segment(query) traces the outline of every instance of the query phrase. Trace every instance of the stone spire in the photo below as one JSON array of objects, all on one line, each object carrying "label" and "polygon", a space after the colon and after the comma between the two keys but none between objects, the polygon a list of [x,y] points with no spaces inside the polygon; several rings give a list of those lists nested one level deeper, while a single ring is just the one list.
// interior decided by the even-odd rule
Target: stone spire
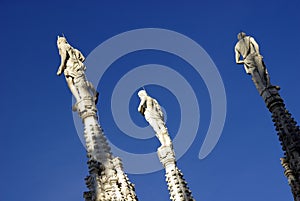
[{"label": "stone spire", "polygon": [[163,165],[165,169],[165,175],[170,195],[170,199],[173,201],[195,201],[195,200],[192,195],[192,193],[189,189],[188,185],[183,176],[183,174],[178,168],[176,162],[174,151],[172,147],[172,145],[168,146],[163,146],[159,147],[157,153],[160,161]]},{"label": "stone spire", "polygon": [[287,178],[293,194],[295,201],[300,201],[300,131],[299,127],[296,122],[292,116],[286,108],[283,100],[280,96],[277,90],[273,90],[273,94],[269,88],[263,94],[264,100],[269,110],[272,114],[272,118],[280,141],[282,146],[282,150],[284,151],[284,156],[281,160],[281,163],[284,169],[284,173]]},{"label": "stone spire", "polygon": [[[300,132],[299,127],[296,122],[292,117],[292,116],[286,108],[283,100],[279,94],[279,87],[271,85],[269,76],[261,55],[260,54],[258,45],[252,37],[246,35],[245,33],[241,32],[238,36],[239,40],[235,47],[236,61],[239,64],[243,64],[247,73],[252,75],[252,79],[259,93],[262,97],[267,107],[272,114],[272,118],[281,144],[284,152],[284,156],[281,160],[281,164],[285,170],[284,173],[288,179],[289,184],[295,201],[300,201]],[[239,59],[242,55],[243,60]]]},{"label": "stone spire", "polygon": [[166,125],[165,125],[163,113],[157,101],[148,95],[145,90],[141,90],[138,94],[141,100],[138,110],[145,118],[153,129],[154,129],[155,133],[161,144],[157,151],[158,156],[160,161],[165,169],[165,175],[170,195],[170,199],[173,201],[194,201],[191,191],[189,189],[181,171],[178,169],[171,139],[170,139]]},{"label": "stone spire", "polygon": [[89,174],[85,179],[89,191],[83,193],[86,201],[136,201],[137,199],[134,189],[134,185],[129,181],[127,175],[124,173],[122,163],[120,159],[112,155],[110,148],[103,131],[99,124],[98,120],[96,104],[98,97],[98,93],[90,82],[86,78],[84,72],[86,68],[83,63],[84,59],[85,59],[81,52],[71,46],[64,37],[58,37],[57,44],[61,58],[61,64],[58,70],[57,75],[64,73],[67,83],[76,100],[76,104],[73,106],[73,110],[77,111],[84,125],[84,135],[87,151]]}]

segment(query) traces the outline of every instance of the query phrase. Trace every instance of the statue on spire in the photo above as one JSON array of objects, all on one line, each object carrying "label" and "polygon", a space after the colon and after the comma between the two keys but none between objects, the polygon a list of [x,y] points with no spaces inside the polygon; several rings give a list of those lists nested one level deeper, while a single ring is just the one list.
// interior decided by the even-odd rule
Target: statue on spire
[{"label": "statue on spire", "polygon": [[80,81],[82,77],[85,81],[85,88],[92,93],[93,98],[94,96],[95,103],[97,103],[99,93],[97,92],[92,83],[88,82],[85,78],[85,73],[86,67],[83,62],[84,62],[85,58],[82,53],[78,50],[72,47],[67,41],[65,37],[62,37],[58,36],[57,41],[57,45],[61,59],[61,63],[58,69],[57,74],[59,76],[63,73],[64,73],[66,80],[66,81],[71,92],[75,98],[77,102],[84,97],[84,93],[81,94],[80,91],[76,85],[77,81],[79,84],[79,79]]},{"label": "statue on spire", "polygon": [[[242,32],[238,34],[238,41],[235,47],[235,55],[236,63],[243,64],[247,73],[252,75],[252,79],[264,101],[267,107],[272,114],[272,119],[276,128],[277,133],[279,137],[280,143],[284,152],[284,156],[281,160],[282,165],[285,170],[285,174],[288,180],[295,201],[300,201],[300,156],[299,158],[300,152],[300,130],[296,122],[285,106],[284,101],[281,97],[278,91],[281,87],[277,86],[270,85],[270,79],[263,61],[263,58],[260,54],[258,45],[254,39]],[[239,60],[242,55],[243,60]]]},{"label": "statue on spire", "polygon": [[166,174],[165,175],[170,195],[170,199],[173,201],[195,201],[189,188],[184,178],[182,172],[178,168],[176,162],[175,151],[174,153],[172,142],[169,136],[168,131],[165,124],[164,117],[163,113],[160,106],[157,101],[157,100],[149,96],[145,90],[139,90],[138,95],[141,100],[139,105],[138,110],[145,118],[146,120],[154,130],[158,139],[162,145],[157,149],[157,153],[160,161],[165,169]]},{"label": "statue on spire", "polygon": [[160,142],[162,146],[162,147],[167,146],[171,146],[171,140],[168,133],[164,120],[164,116],[160,106],[157,101],[157,100],[149,96],[145,90],[141,90],[137,93],[141,101],[139,105],[138,110],[145,118],[146,120],[154,130],[156,134],[156,135]]},{"label": "statue on spire", "polygon": [[[240,32],[237,37],[238,41],[236,45],[235,46],[235,59],[237,64],[244,64],[244,66],[246,73],[251,75],[254,83],[260,94],[267,88],[273,85],[270,84],[270,79],[265,65],[263,60],[263,56],[261,55],[259,50],[259,46],[253,37],[249,36],[247,36],[244,32]],[[241,55],[242,57],[244,59],[241,59]]]}]

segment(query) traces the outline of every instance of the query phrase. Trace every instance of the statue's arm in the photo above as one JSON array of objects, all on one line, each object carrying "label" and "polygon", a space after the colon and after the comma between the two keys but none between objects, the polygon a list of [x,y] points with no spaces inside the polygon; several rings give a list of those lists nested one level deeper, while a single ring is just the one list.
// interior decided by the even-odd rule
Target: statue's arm
[{"label": "statue's arm", "polygon": [[256,53],[258,53],[260,56],[259,45],[258,44],[253,37],[250,37],[250,42],[252,43]]},{"label": "statue's arm", "polygon": [[147,98],[146,97],[142,97],[139,105],[138,110],[141,114],[142,113],[145,112],[142,110],[144,110],[143,106],[146,102]]},{"label": "statue's arm", "polygon": [[158,104],[158,109],[160,117],[161,117],[162,121],[164,121],[164,115],[162,111],[160,106]]},{"label": "statue's arm", "polygon": [[242,60],[240,59],[241,55],[236,46],[235,48],[235,60],[237,64],[244,64],[244,60]]},{"label": "statue's arm", "polygon": [[79,54],[79,57],[81,62],[84,62],[85,60],[85,58],[83,54],[79,51],[78,50]]},{"label": "statue's arm", "polygon": [[60,49],[59,52],[59,53],[61,57],[61,63],[58,69],[57,74],[57,75],[61,75],[65,67],[66,62],[67,58],[67,51],[65,50]]},{"label": "statue's arm", "polygon": [[85,58],[83,54],[77,49],[73,48],[73,50],[72,50],[75,54],[77,59],[82,62],[86,61],[85,60]]}]

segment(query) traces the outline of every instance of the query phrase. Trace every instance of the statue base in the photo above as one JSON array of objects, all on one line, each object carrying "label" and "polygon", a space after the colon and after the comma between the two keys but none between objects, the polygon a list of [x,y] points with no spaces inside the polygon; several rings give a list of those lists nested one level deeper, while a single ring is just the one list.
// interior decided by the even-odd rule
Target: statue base
[{"label": "statue base", "polygon": [[280,96],[278,92],[280,89],[280,87],[278,86],[271,86],[267,87],[262,91],[260,95],[261,95],[266,105],[269,109],[273,107],[276,104],[283,104],[283,101]]},{"label": "statue base", "polygon": [[158,148],[157,153],[160,161],[166,169],[166,167],[169,163],[170,164],[174,164],[176,163],[175,154],[171,146],[162,146]]}]

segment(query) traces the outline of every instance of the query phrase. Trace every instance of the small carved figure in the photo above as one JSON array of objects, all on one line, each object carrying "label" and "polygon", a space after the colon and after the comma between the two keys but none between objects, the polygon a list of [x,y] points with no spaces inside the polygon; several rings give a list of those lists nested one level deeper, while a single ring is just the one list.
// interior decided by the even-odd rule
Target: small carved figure
[{"label": "small carved figure", "polygon": [[146,120],[154,130],[156,134],[157,137],[162,145],[163,146],[171,146],[171,140],[168,133],[164,120],[164,116],[159,104],[158,103],[155,99],[149,96],[148,95],[145,90],[139,90],[138,95],[141,100],[140,105],[139,103],[138,111],[144,116]]},{"label": "small carved figure", "polygon": [[[251,74],[252,75],[252,79],[256,86],[260,94],[264,91],[263,90],[271,86],[270,81],[270,79],[265,65],[263,61],[263,57],[260,53],[259,50],[259,46],[253,37],[249,36],[247,36],[244,32],[240,32],[238,35],[238,40],[239,40],[235,46],[235,59],[237,64],[244,64],[244,67],[247,74]],[[243,59],[240,59],[242,55]]]},{"label": "small carved figure", "polygon": [[[75,85],[75,79],[77,79],[81,77],[85,80],[85,76],[84,71],[86,70],[86,66],[83,63],[85,59],[85,58],[82,53],[78,50],[72,47],[67,41],[65,37],[62,37],[58,36],[57,41],[57,46],[59,50],[59,53],[61,57],[61,63],[58,69],[57,74],[59,76],[63,73],[64,73],[68,86],[70,90],[74,96],[77,102],[78,101],[79,101],[81,97],[78,89]],[[91,91],[94,97],[95,102],[97,103],[98,97],[99,94],[91,83],[87,81],[85,81],[86,87]]]}]

